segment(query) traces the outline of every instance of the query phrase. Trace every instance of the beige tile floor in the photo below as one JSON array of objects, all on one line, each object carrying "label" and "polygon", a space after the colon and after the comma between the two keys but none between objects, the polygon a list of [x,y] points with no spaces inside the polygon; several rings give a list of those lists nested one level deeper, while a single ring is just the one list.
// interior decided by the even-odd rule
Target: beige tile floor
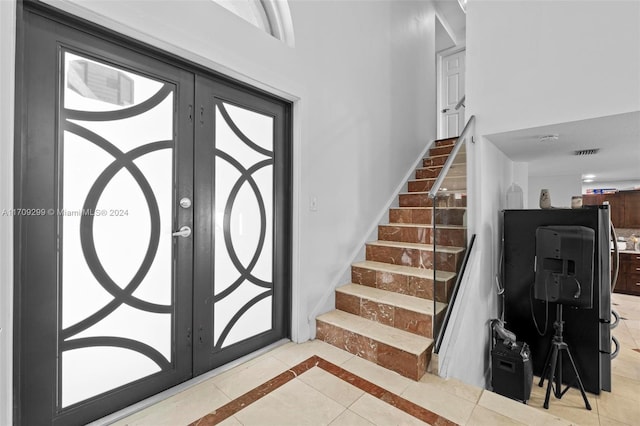
[{"label": "beige tile floor", "polygon": [[[322,342],[313,341],[302,344],[288,343],[117,422],[116,425],[186,425],[313,355],[317,355],[402,397],[461,425],[613,425],[640,425],[640,353],[631,350],[640,347],[640,298],[615,294],[613,300],[616,309],[624,319],[614,331],[622,346],[620,354],[613,362],[613,392],[604,392],[599,395],[588,394],[593,410],[585,411],[579,391],[572,389],[560,401],[552,398],[549,411],[542,408],[544,389],[534,384],[531,400],[526,405],[453,379],[445,379],[429,374],[425,375],[420,382],[415,382]],[[221,425],[349,425],[419,425],[425,423],[318,368],[314,367],[224,421]]]}]

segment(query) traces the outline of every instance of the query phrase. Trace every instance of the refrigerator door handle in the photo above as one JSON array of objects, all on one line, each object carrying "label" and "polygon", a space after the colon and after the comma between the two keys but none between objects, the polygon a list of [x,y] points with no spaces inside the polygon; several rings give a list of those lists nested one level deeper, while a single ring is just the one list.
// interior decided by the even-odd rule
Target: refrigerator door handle
[{"label": "refrigerator door handle", "polygon": [[610,226],[611,238],[613,242],[614,258],[613,256],[614,262],[614,271],[612,276],[611,287],[611,292],[615,291],[615,286],[616,286],[619,273],[619,252],[617,244],[617,234],[614,225],[610,220]]},{"label": "refrigerator door handle", "polygon": [[618,355],[620,350],[620,344],[618,340],[617,340],[615,336],[611,336],[612,341],[615,345],[615,349],[610,355],[611,359],[615,359]]},{"label": "refrigerator door handle", "polygon": [[620,316],[619,315],[615,310],[610,311],[615,319],[616,320],[612,323],[610,323],[610,328],[611,330],[614,329],[618,326],[620,320]]}]

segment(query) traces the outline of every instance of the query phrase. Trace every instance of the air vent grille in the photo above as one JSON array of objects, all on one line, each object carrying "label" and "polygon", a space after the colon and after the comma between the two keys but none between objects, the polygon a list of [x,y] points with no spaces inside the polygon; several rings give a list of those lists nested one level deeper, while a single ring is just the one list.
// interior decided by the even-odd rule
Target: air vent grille
[{"label": "air vent grille", "polygon": [[598,153],[600,149],[596,148],[594,149],[590,149],[578,150],[574,151],[574,155],[579,156],[583,156],[594,155]]}]

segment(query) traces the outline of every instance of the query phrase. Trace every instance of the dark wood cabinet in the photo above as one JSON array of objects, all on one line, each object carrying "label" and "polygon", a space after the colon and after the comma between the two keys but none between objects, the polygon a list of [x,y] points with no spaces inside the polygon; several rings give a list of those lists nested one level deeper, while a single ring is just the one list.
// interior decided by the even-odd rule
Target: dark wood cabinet
[{"label": "dark wood cabinet", "polygon": [[605,200],[605,194],[586,194],[582,196],[583,204],[584,205],[602,205]]},{"label": "dark wood cabinet", "polygon": [[636,295],[640,295],[640,253],[620,253],[620,270],[617,283],[615,288],[615,292]]},{"label": "dark wood cabinet", "polygon": [[609,202],[610,210],[611,220],[615,227],[625,228],[628,226],[624,226],[624,217],[626,206],[624,202],[624,198],[619,196],[620,193],[616,193],[614,194],[605,194],[604,199]]},{"label": "dark wood cabinet", "polygon": [[622,195],[624,206],[624,218],[622,222],[625,226],[617,226],[623,228],[640,228],[640,191],[624,191],[617,194]]},{"label": "dark wood cabinet", "polygon": [[640,190],[634,190],[630,191],[622,191],[610,194],[589,194],[583,195],[583,205],[602,205],[605,201],[609,203],[610,207],[611,220],[615,227],[620,228],[640,228]]}]

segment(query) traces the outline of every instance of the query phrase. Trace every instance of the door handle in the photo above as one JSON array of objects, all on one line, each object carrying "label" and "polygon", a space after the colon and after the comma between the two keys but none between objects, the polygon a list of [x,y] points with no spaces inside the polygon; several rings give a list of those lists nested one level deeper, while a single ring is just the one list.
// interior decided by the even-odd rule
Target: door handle
[{"label": "door handle", "polygon": [[441,110],[441,113],[446,113],[450,111],[450,108],[445,108]]},{"label": "door handle", "polygon": [[186,238],[190,236],[192,232],[190,227],[188,226],[183,226],[177,231],[172,233],[172,236],[177,237],[181,237]]}]

